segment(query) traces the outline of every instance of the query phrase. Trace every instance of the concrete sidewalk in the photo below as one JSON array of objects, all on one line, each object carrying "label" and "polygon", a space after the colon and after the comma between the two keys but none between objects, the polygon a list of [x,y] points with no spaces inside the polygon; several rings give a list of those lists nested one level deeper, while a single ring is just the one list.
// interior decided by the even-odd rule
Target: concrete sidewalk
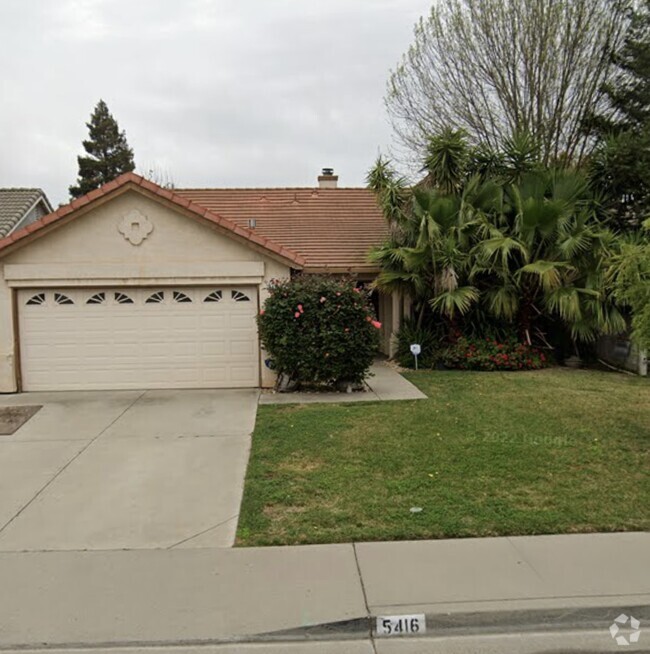
[{"label": "concrete sidewalk", "polygon": [[[270,651],[293,651],[276,647],[278,642],[349,641],[355,644],[339,649],[324,646],[294,650],[319,652],[478,651],[442,648],[444,639],[482,635],[587,631],[608,651],[616,651],[607,628],[620,613],[628,612],[650,627],[650,534],[644,533],[601,534],[237,549],[0,553],[0,651],[48,648],[70,649],[124,647],[186,648],[175,651],[211,651],[202,648],[225,643],[277,643]],[[397,649],[390,640],[374,639],[373,616],[424,613],[427,617],[428,638],[399,639],[401,643],[414,642],[411,649]],[[228,647],[223,652],[253,652],[259,647]],[[434,649],[422,649],[432,637]]]},{"label": "concrete sidewalk", "polygon": [[366,381],[367,391],[347,393],[328,392],[318,393],[293,392],[287,393],[265,392],[260,395],[259,404],[301,404],[324,403],[359,402],[399,400],[414,400],[427,399],[427,396],[383,360],[378,359],[370,368],[371,375]]}]

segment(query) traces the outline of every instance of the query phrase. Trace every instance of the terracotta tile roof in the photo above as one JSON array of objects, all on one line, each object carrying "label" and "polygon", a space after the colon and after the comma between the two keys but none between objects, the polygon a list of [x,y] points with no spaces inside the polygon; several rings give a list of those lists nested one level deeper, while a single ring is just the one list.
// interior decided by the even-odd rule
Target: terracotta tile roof
[{"label": "terracotta tile roof", "polygon": [[47,211],[51,211],[51,208],[43,191],[38,188],[2,188],[0,191],[0,237],[6,236],[25,216],[28,211],[37,203],[39,199],[42,199]]},{"label": "terracotta tile roof", "polygon": [[71,214],[101,198],[115,193],[128,186],[162,198],[211,222],[245,240],[289,262],[292,267],[303,268],[305,261],[304,257],[282,244],[278,244],[265,235],[251,230],[217,214],[207,207],[194,203],[191,199],[157,185],[134,173],[127,173],[87,194],[78,198],[25,227],[0,239],[0,251],[36,232],[67,217],[74,218]]},{"label": "terracotta tile roof", "polygon": [[371,191],[364,188],[287,188],[243,189],[175,189],[176,193],[229,219],[243,227],[248,227],[250,218],[257,221],[253,231],[301,254],[306,260],[305,269],[313,271],[352,272],[371,272],[377,269],[366,260],[370,248],[382,243],[388,232],[386,223]]}]

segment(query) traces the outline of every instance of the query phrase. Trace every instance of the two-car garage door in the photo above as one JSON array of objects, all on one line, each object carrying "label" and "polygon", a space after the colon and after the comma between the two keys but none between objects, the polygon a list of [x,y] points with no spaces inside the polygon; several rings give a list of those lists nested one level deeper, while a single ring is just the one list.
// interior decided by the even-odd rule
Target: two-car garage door
[{"label": "two-car garage door", "polygon": [[22,290],[18,293],[18,304],[22,386],[25,391],[42,390],[253,387],[259,384],[259,353],[255,317],[257,313],[257,287],[190,287],[71,289],[67,288]]}]

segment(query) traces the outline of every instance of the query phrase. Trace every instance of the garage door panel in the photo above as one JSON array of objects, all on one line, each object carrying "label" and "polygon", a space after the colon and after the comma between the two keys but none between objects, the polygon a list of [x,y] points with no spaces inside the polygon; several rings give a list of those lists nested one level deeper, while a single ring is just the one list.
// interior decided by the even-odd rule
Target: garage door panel
[{"label": "garage door panel", "polygon": [[243,355],[250,356],[253,352],[253,345],[250,340],[243,340],[239,341],[231,341],[230,346],[230,353],[234,355]]},{"label": "garage door panel", "polygon": [[237,382],[243,382],[250,377],[251,374],[253,374],[253,370],[252,366],[248,366],[240,367],[232,366],[232,381]]},{"label": "garage door panel", "polygon": [[[255,317],[257,313],[257,292],[254,287],[222,288],[220,302],[203,302],[216,288],[155,289],[155,288],[98,289],[23,290],[19,294],[19,319],[23,389],[31,390],[235,387],[258,386],[259,354]],[[232,292],[249,297],[249,301],[235,301]],[[28,305],[27,301],[37,295],[40,304]],[[58,301],[73,301],[73,305],[57,303],[54,293],[59,293]],[[146,303],[154,294],[159,301]],[[124,297],[133,301],[124,304]]]},{"label": "garage door panel", "polygon": [[201,355],[206,356],[210,356],[219,357],[223,356],[226,352],[226,346],[225,341],[213,341],[211,342],[205,342],[200,344]]},{"label": "garage door panel", "polygon": [[211,315],[210,316],[202,315],[199,322],[201,329],[211,330],[216,332],[220,330],[227,329],[229,326],[225,316]]},{"label": "garage door panel", "polygon": [[231,316],[230,323],[231,328],[235,329],[239,329],[250,330],[250,326],[251,316],[247,314],[248,315],[235,315]]}]

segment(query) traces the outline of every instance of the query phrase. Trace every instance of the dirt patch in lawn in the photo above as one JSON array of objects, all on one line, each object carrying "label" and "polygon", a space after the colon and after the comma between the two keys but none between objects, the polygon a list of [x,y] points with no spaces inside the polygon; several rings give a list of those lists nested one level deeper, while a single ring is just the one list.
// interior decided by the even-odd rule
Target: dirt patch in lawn
[{"label": "dirt patch in lawn", "polygon": [[41,409],[43,405],[34,405],[32,406],[24,406],[0,407],[0,435],[12,435]]},{"label": "dirt patch in lawn", "polygon": [[268,505],[263,508],[263,512],[266,517],[273,519],[284,517],[285,515],[305,513],[307,507],[301,506]]},{"label": "dirt patch in lawn", "polygon": [[315,460],[309,457],[305,457],[295,454],[289,458],[289,459],[278,464],[277,469],[283,472],[296,474],[305,473],[309,473],[319,469],[322,465],[322,461]]}]

